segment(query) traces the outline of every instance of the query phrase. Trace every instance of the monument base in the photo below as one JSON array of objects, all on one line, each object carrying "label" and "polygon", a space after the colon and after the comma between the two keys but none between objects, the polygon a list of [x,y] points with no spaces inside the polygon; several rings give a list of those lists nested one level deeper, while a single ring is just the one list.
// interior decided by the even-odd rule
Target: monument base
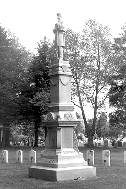
[{"label": "monument base", "polygon": [[78,152],[73,149],[64,149],[60,151],[61,150],[53,150],[47,149],[41,154],[41,158],[40,162],[38,162],[36,166],[31,166],[29,169],[29,177],[41,179],[51,181],[73,180],[76,179],[85,179],[93,177],[97,176],[96,175],[96,168],[92,166],[88,166],[87,162],[84,160],[83,155],[82,153]]},{"label": "monument base", "polygon": [[35,178],[38,179],[46,180],[51,181],[57,181],[70,180],[85,179],[92,178],[96,177],[96,167],[90,166],[73,167],[63,168],[53,168],[38,166],[33,166],[29,168],[29,177]]}]

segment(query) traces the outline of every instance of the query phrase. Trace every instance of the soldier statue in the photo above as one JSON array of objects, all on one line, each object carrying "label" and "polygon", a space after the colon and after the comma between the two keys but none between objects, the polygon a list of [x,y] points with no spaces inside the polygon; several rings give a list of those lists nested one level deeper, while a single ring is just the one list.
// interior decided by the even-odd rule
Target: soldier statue
[{"label": "soldier statue", "polygon": [[61,60],[63,60],[63,50],[65,45],[64,34],[65,30],[64,32],[64,28],[61,15],[60,13],[57,13],[57,20],[58,20],[56,24],[55,25],[54,31],[55,35],[55,42],[58,52],[58,58]]}]

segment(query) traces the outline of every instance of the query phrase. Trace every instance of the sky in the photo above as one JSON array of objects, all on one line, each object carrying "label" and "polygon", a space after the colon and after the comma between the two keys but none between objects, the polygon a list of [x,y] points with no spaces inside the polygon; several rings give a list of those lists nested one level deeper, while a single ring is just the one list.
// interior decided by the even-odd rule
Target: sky
[{"label": "sky", "polygon": [[0,0],[0,24],[7,29],[8,29],[18,37],[20,42],[28,49],[34,52],[37,46],[37,43],[41,40],[46,36],[51,42],[54,38],[53,29],[56,22],[57,22],[57,18],[56,13],[60,12],[62,16],[64,25],[66,28],[70,28],[78,32],[82,30],[85,21],[90,18],[95,19],[100,23],[106,26],[107,24],[111,30],[113,37],[117,37],[120,32],[122,27],[126,21],[126,0]]}]

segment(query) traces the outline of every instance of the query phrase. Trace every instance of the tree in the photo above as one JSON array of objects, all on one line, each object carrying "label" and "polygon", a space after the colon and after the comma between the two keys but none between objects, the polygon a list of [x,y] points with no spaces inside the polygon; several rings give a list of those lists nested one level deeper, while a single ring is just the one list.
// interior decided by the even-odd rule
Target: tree
[{"label": "tree", "polygon": [[111,51],[111,46],[110,35],[108,27],[105,27],[94,20],[89,20],[85,25],[82,36],[82,45],[83,55],[86,60],[86,64],[85,71],[83,75],[83,80],[85,81],[82,86],[82,90],[83,90],[85,94],[84,94],[88,102],[91,103],[94,111],[94,114],[92,126],[90,132],[90,141],[92,146],[93,140],[93,135],[94,137],[96,127],[98,110],[101,108],[104,103],[104,102],[107,97],[108,87],[108,83],[110,72],[110,65],[108,61]]},{"label": "tree", "polygon": [[98,120],[97,121],[96,129],[96,133],[98,137],[103,137],[108,136],[109,130],[109,125],[107,119],[107,114],[106,116],[105,112],[102,112]]},{"label": "tree", "polygon": [[[78,33],[74,32],[70,29],[67,29],[66,33],[65,34],[65,43],[66,41],[65,50],[65,59],[69,60],[69,61],[71,68],[73,78],[72,85],[72,99],[71,99],[73,103],[81,109],[82,115],[84,122],[86,132],[88,129],[88,125],[85,114],[83,106],[83,101],[80,90],[80,86],[79,83],[81,82],[82,78],[83,69],[85,62],[82,63],[82,58],[80,52],[80,35]],[[78,106],[75,102],[76,96],[78,96],[79,100],[79,102],[80,106]]]},{"label": "tree", "polygon": [[49,89],[50,84],[49,69],[50,59],[52,54],[52,48],[50,44],[46,40],[42,41],[38,44],[38,51],[37,55],[34,56],[30,66],[27,73],[27,80],[26,84],[23,88],[19,96],[20,100],[19,106],[20,108],[19,116],[20,115],[22,120],[26,120],[30,122],[34,122],[34,123],[35,142],[34,146],[38,146],[38,131],[40,127],[42,124],[42,115],[46,113],[48,109],[49,97],[50,92]]},{"label": "tree", "polygon": [[[17,95],[20,91],[21,86],[24,82],[24,78],[25,72],[29,62],[30,54],[26,51],[24,47],[23,47],[19,44],[17,39],[0,26],[0,108],[0,123],[3,125],[5,130],[7,131],[11,122],[16,119],[16,115],[18,108],[16,100],[17,99]],[[9,137],[5,137],[5,142],[4,146],[7,146],[9,143]]]},{"label": "tree", "polygon": [[126,107],[125,103],[126,97],[126,63],[125,65],[126,59],[126,27],[125,25],[122,29],[122,32],[120,36],[121,37],[115,38],[113,46],[113,52],[110,60],[114,62],[114,71],[110,78],[110,84],[111,86],[109,92],[109,99],[110,107],[114,107],[114,111],[110,114],[110,134],[114,136],[116,136],[126,129]]},{"label": "tree", "polygon": [[[98,110],[103,106],[104,102],[107,97],[108,87],[108,82],[110,71],[111,66],[108,61],[108,59],[110,55],[111,50],[111,46],[110,35],[108,27],[105,27],[98,23],[94,20],[90,20],[85,23],[83,31],[81,35],[75,33],[70,30],[69,29],[67,33],[68,37],[66,37],[66,51],[68,55],[72,69],[73,76],[75,83],[74,81],[74,86],[76,86],[73,91],[73,94],[78,96],[79,98],[80,106],[82,111],[82,115],[84,120],[86,131],[86,132],[88,136],[89,145],[92,146],[93,144],[93,137],[95,133],[96,126],[97,120],[97,116]],[[88,127],[88,125],[83,107],[84,107],[85,102],[87,102],[91,104],[93,108],[94,112],[92,127]]]},{"label": "tree", "polygon": [[77,136],[80,134],[84,134],[85,127],[84,126],[84,122],[81,115],[80,114],[76,112],[76,116],[78,121],[79,121],[77,125],[74,129],[75,132]]}]

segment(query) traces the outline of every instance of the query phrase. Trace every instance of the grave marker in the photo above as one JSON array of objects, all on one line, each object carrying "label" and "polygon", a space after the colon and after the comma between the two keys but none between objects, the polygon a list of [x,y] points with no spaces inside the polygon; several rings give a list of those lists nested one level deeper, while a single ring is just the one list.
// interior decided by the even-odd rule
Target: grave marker
[{"label": "grave marker", "polygon": [[102,158],[104,166],[110,166],[110,150],[103,150],[102,154]]},{"label": "grave marker", "polygon": [[126,151],[124,151],[124,165],[126,162]]},{"label": "grave marker", "polygon": [[2,150],[2,162],[7,163],[8,163],[8,150]]},{"label": "grave marker", "polygon": [[87,159],[88,165],[94,165],[94,150],[87,150]]},{"label": "grave marker", "polygon": [[23,163],[23,151],[22,150],[18,150],[16,153],[16,159],[18,163]]},{"label": "grave marker", "polygon": [[36,163],[36,151],[32,150],[29,152],[29,159],[30,163]]}]

